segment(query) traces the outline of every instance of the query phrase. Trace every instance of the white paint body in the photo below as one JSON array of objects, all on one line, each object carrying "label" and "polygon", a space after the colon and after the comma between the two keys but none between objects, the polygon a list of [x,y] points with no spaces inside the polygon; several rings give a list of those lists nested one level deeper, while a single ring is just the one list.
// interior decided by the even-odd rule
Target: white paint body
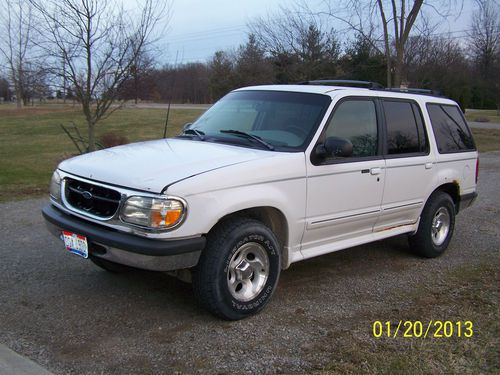
[{"label": "white paint body", "polygon": [[[339,87],[317,86],[286,86],[286,91],[322,93],[331,97],[332,102],[308,148],[303,152],[280,152],[252,149],[236,146],[177,139],[160,140],[117,147],[74,158],[62,163],[59,168],[66,173],[107,184],[183,198],[187,203],[187,217],[181,226],[156,236],[165,240],[205,235],[224,217],[240,210],[257,207],[271,207],[280,211],[286,219],[287,240],[284,246],[284,269],[293,262],[369,242],[417,230],[420,214],[431,193],[441,185],[452,182],[458,184],[461,194],[475,192],[476,151],[442,155],[438,153],[432,130],[425,106],[427,102],[457,105],[453,101],[435,97]],[[413,99],[422,110],[431,150],[427,156],[374,160],[317,166],[312,164],[310,156],[321,132],[338,101],[348,96],[358,96]],[[259,86],[258,90],[283,90],[283,86]],[[367,168],[371,173],[359,173]]]}]

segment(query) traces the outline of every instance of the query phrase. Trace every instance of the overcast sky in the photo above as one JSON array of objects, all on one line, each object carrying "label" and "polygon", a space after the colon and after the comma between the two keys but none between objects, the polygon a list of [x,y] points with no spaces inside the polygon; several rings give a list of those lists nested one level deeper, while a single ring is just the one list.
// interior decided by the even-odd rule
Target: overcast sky
[{"label": "overcast sky", "polygon": [[[160,59],[161,64],[183,63],[197,61],[205,61],[213,55],[216,50],[233,48],[246,42],[247,36],[247,23],[256,17],[265,15],[270,12],[276,12],[280,5],[292,6],[297,0],[173,0],[171,19],[165,37],[161,43],[163,53]],[[473,0],[464,0],[464,8],[459,19],[452,18],[446,23],[442,23],[440,32],[446,32],[451,31],[453,37],[460,38],[466,33],[462,32],[469,28],[471,14],[473,7]],[[321,0],[309,0],[308,4],[313,7],[315,3],[321,3]],[[345,25],[339,25],[340,29]]]}]

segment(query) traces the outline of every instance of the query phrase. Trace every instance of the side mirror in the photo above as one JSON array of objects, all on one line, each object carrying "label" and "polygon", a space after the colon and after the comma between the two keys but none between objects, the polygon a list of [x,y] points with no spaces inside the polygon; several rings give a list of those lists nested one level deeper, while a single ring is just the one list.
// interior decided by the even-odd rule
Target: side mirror
[{"label": "side mirror", "polygon": [[192,124],[193,123],[188,123],[184,124],[182,128],[182,132],[184,132],[190,128]]},{"label": "side mirror", "polygon": [[353,146],[351,142],[347,139],[338,137],[328,137],[323,144],[319,144],[316,148],[316,155],[323,158],[328,157],[348,157],[352,156],[353,150]]}]

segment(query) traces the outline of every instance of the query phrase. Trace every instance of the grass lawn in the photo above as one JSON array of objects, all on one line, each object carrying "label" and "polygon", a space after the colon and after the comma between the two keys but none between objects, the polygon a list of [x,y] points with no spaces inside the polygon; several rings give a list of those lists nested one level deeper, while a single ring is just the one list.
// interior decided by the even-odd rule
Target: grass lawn
[{"label": "grass lawn", "polygon": [[[60,124],[68,125],[72,121],[79,126],[80,131],[85,134],[85,123],[78,107],[47,104],[18,110],[13,105],[0,105],[0,179],[0,201],[47,194],[51,174],[59,162],[77,152],[76,148],[60,128]],[[166,115],[166,109],[123,108],[118,110],[97,126],[97,136],[110,132],[126,136],[130,142],[161,138]],[[172,109],[170,115],[169,125],[167,136],[177,135],[184,123],[191,122],[201,114],[204,110],[184,109]],[[481,152],[500,150],[500,130],[472,129],[478,147]]]},{"label": "grass lawn", "polygon": [[[85,126],[83,116],[78,107],[58,105],[45,105],[25,108],[18,110],[10,105],[0,105],[0,179],[0,201],[46,194],[51,174],[59,162],[77,152],[77,150],[71,141],[60,128],[60,124],[68,125],[72,120],[85,136]],[[112,132],[126,136],[130,142],[155,139],[162,137],[166,114],[166,109],[128,109],[124,108],[116,111],[107,119],[97,125],[97,136],[107,133]],[[187,122],[191,122],[201,114],[203,110],[173,109],[170,113],[167,136],[178,134],[182,126]]]},{"label": "grass lawn", "polygon": [[[368,312],[363,316],[353,316],[353,328],[347,334],[344,328],[350,325],[349,321],[342,322],[343,332],[332,332],[330,345],[336,346],[336,354],[322,374],[477,374],[498,373],[499,360],[498,353],[498,342],[500,313],[498,307],[499,290],[498,285],[500,281],[497,263],[484,263],[477,266],[464,266],[448,272],[443,271],[438,285],[420,285],[410,292],[401,290],[401,300],[411,299],[410,307],[394,308],[396,304],[387,304],[386,311],[376,310]],[[442,331],[433,336],[439,326],[433,326],[428,337],[424,338],[424,334],[429,322],[437,320],[448,321],[454,324],[453,336],[447,338]],[[410,331],[409,335],[414,337],[402,337],[410,325],[402,326],[403,330],[394,338],[394,334],[401,316],[406,321],[421,321],[424,328],[422,333]],[[384,322],[391,321],[392,337],[387,337],[387,329],[382,337],[375,338],[372,332],[373,322],[378,320]],[[464,322],[472,319],[472,337],[463,336],[459,337],[456,322]],[[452,331],[448,327],[447,336]],[[347,340],[346,334],[350,336]]]},{"label": "grass lawn", "polygon": [[486,152],[491,151],[500,150],[500,132],[499,130],[472,128],[473,137],[480,152]]},{"label": "grass lawn", "polygon": [[468,122],[469,121],[489,122],[496,123],[500,123],[500,116],[498,111],[496,110],[467,110],[465,116]]}]

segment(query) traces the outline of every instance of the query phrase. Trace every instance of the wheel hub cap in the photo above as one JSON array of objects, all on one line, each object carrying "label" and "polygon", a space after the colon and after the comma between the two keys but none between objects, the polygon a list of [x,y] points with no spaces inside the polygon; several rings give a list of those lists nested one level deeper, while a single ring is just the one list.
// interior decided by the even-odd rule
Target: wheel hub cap
[{"label": "wheel hub cap", "polygon": [[440,207],[435,214],[432,222],[431,233],[432,240],[435,245],[438,246],[442,245],[445,241],[449,233],[451,220],[450,215],[447,209],[443,207]]},{"label": "wheel hub cap", "polygon": [[227,285],[232,296],[237,300],[243,302],[249,301],[256,297],[263,289],[269,275],[269,259],[266,251],[262,245],[254,242],[250,242],[241,246],[233,255],[230,261],[227,273]]}]

